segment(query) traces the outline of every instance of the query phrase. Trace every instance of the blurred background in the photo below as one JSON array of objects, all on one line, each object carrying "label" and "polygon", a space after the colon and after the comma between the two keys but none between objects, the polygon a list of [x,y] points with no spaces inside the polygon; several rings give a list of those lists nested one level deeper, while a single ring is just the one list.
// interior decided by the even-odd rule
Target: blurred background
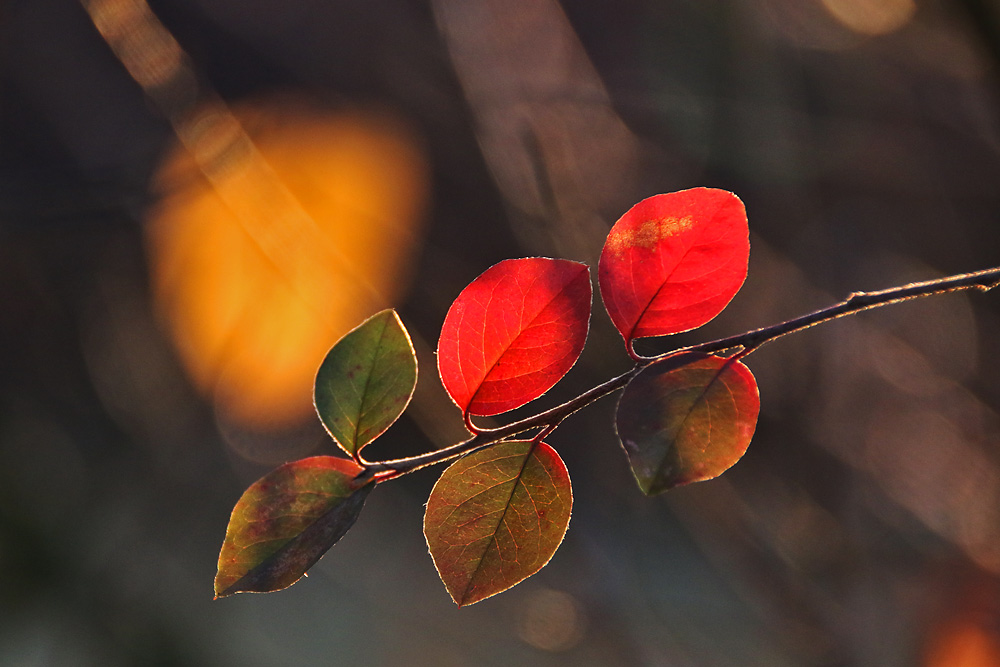
[{"label": "blurred background", "polygon": [[[575,508],[567,539],[546,569],[505,594],[458,611],[438,580],[421,534],[422,506],[440,468],[423,471],[377,489],[354,529],[300,583],[281,593],[211,600],[217,554],[233,504],[251,481],[286,460],[335,451],[309,405],[313,374],[329,345],[372,312],[395,305],[414,337],[423,375],[408,414],[366,452],[382,459],[419,453],[463,438],[460,416],[439,388],[433,354],[441,320],[459,290],[488,266],[507,257],[542,255],[595,263],[608,227],[644,196],[702,185],[736,191],[749,211],[752,247],[749,280],[727,311],[698,332],[644,344],[646,353],[772,324],[862,291],[1000,265],[1000,5],[994,0],[457,0],[340,2],[328,0],[8,0],[0,12],[0,664],[13,666],[148,665],[565,665],[986,667],[1000,664],[1000,294],[961,293],[913,302],[825,325],[767,346],[748,358],[763,395],[760,424],[747,456],[723,477],[648,500],[637,490],[613,431],[614,398],[569,419],[552,437],[574,480]],[[564,382],[528,408],[547,408],[628,367],[623,345],[597,301],[587,351]]]}]

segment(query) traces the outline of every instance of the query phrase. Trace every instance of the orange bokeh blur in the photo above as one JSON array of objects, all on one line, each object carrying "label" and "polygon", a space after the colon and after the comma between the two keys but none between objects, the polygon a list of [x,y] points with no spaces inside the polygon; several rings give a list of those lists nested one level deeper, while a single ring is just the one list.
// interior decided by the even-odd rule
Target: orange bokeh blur
[{"label": "orange bokeh blur", "polygon": [[427,165],[418,140],[398,118],[376,111],[321,112],[288,102],[229,110],[207,107],[176,129],[184,147],[175,150],[160,169],[155,184],[164,197],[148,222],[148,239],[153,295],[191,379],[225,417],[250,428],[267,430],[294,426],[310,416],[313,374],[330,346],[341,336],[378,309],[391,305],[403,291],[420,233],[419,225],[427,199]]},{"label": "orange bokeh blur", "polygon": [[857,33],[872,36],[888,34],[899,29],[909,22],[917,10],[914,0],[822,0],[825,8],[841,24]]},{"label": "orange bokeh blur", "polygon": [[925,663],[926,667],[997,667],[1000,663],[1000,643],[996,637],[974,622],[951,624],[941,629],[939,634],[935,637]]}]

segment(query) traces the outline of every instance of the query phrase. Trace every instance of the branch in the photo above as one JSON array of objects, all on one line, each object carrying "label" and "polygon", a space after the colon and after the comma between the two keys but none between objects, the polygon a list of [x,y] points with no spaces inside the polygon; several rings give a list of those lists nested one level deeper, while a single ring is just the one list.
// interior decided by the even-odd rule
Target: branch
[{"label": "branch", "polygon": [[[380,481],[411,472],[421,468],[451,459],[510,437],[519,433],[537,428],[553,428],[568,416],[601,398],[622,388],[641,370],[653,360],[650,360],[614,378],[594,387],[573,399],[541,413],[501,427],[482,430],[473,437],[445,448],[417,456],[369,464],[365,472],[373,472],[380,477]],[[383,476],[378,473],[390,473]]]},{"label": "branch", "polygon": [[895,287],[873,292],[855,292],[842,302],[784,322],[745,333],[692,346],[676,351],[699,351],[709,353],[738,348],[742,348],[745,354],[784,335],[797,332],[828,321],[865,310],[881,307],[913,299],[973,288],[984,292],[1000,285],[1000,266],[990,269]]},{"label": "branch", "polygon": [[469,439],[444,448],[416,456],[368,464],[364,474],[374,474],[381,482],[430,465],[446,461],[535,428],[553,429],[567,417],[591,403],[624,387],[646,366],[682,352],[698,352],[709,353],[737,350],[737,354],[744,356],[763,345],[785,335],[803,330],[819,324],[862,311],[914,299],[966,289],[978,289],[984,292],[1000,285],[1000,267],[900,286],[873,292],[855,292],[842,302],[781,323],[732,336],[673,350],[654,357],[639,357],[635,366],[627,372],[609,380],[554,408],[498,428],[482,430]]}]

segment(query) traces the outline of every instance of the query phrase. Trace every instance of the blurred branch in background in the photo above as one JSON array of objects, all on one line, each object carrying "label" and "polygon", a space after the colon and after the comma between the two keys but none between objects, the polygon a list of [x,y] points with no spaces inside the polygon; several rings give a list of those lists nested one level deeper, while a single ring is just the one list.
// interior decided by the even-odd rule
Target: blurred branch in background
[{"label": "blurred branch in background", "polygon": [[985,47],[989,51],[994,62],[993,75],[996,85],[1000,88],[1000,8],[994,0],[955,0],[956,4],[966,11],[972,24],[978,33]]},{"label": "blurred branch in background", "polygon": [[631,204],[636,192],[637,140],[615,112],[609,95],[560,5],[554,0],[434,0],[433,7],[457,74],[476,121],[477,138],[490,170],[509,206],[508,214],[517,236],[529,253],[594,260],[610,223]]},{"label": "blurred branch in background", "polygon": [[[427,194],[427,168],[417,140],[401,122],[387,114],[365,109],[335,114],[310,111],[291,100],[274,100],[235,113],[200,80],[190,61],[143,0],[89,0],[84,3],[97,28],[134,79],[168,119],[185,150],[173,152],[159,172],[157,187],[164,199],[150,220],[150,249],[155,295],[195,384],[214,399],[225,418],[268,431],[299,423],[311,415],[310,386],[317,362],[332,342],[367,316],[400,296],[416,247]],[[261,462],[282,461],[285,453],[275,451]]]}]

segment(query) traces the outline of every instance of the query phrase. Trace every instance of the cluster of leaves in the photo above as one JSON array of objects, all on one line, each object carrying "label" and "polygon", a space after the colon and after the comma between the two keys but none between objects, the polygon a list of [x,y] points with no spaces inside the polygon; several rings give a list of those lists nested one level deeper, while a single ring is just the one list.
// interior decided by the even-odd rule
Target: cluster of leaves
[{"label": "cluster of leaves", "polygon": [[[394,310],[381,311],[342,338],[328,353],[317,374],[314,401],[321,420],[338,446],[351,458],[319,456],[284,464],[250,486],[235,506],[221,552],[214,591],[220,597],[243,591],[275,591],[291,585],[351,528],[374,486],[426,465],[456,458],[434,485],[425,509],[424,531],[432,559],[450,595],[458,605],[471,604],[509,588],[543,568],[560,545],[569,524],[573,495],[566,465],[545,439],[569,413],[610,391],[597,390],[507,428],[481,429],[471,417],[500,415],[540,397],[565,375],[581,354],[588,334],[592,299],[589,267],[564,259],[524,258],[503,261],[484,272],[461,292],[444,318],[437,354],[439,376],[474,437],[467,442],[407,460],[368,462],[361,453],[403,413],[416,386],[417,362],[408,334]],[[701,188],[650,197],[634,206],[610,230],[597,269],[601,297],[636,366],[610,389],[625,387],[617,408],[616,429],[640,489],[650,496],[680,485],[716,477],[740,459],[750,442],[760,409],[754,376],[739,359],[749,347],[727,357],[688,350],[645,359],[634,351],[635,338],[677,334],[703,325],[724,309],[745,281],[749,252],[747,216],[741,200],[727,191]],[[533,430],[530,439],[514,439],[518,434]]]}]

